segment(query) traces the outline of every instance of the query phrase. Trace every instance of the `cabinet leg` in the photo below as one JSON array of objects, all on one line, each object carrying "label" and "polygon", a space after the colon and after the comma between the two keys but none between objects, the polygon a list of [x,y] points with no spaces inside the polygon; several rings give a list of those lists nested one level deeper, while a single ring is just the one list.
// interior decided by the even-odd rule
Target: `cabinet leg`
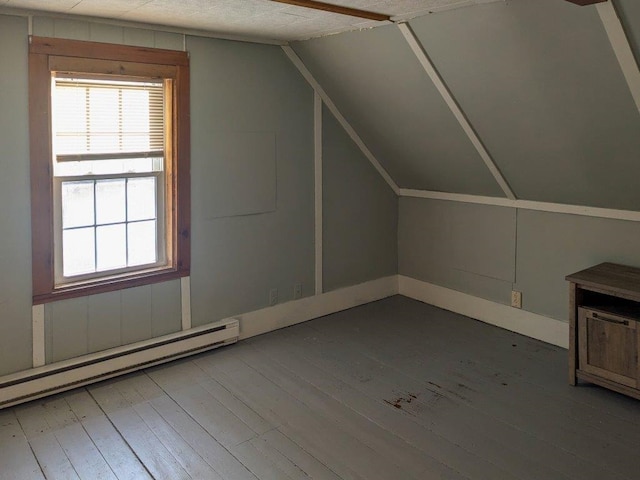
[{"label": "cabinet leg", "polygon": [[569,318],[569,384],[575,386],[576,382],[577,354],[577,343],[578,337],[576,329],[577,329],[576,312],[576,284],[571,282],[570,287]]},{"label": "cabinet leg", "polygon": [[577,333],[575,330],[576,325],[573,319],[570,322],[570,332],[569,355],[569,384],[575,387],[576,383],[577,353],[576,343],[577,337]]}]

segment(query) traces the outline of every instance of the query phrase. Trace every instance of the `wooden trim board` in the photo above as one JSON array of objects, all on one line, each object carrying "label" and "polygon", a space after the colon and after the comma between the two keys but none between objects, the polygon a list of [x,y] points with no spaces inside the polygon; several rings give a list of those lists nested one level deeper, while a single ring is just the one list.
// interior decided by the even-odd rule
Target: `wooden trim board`
[{"label": "wooden trim board", "polygon": [[32,365],[34,368],[44,366],[45,364],[45,306],[42,304],[32,306],[32,343],[33,347],[32,354],[33,358]]},{"label": "wooden trim board", "polygon": [[367,19],[377,21],[389,21],[391,17],[388,15],[375,12],[322,2],[314,0],[271,0],[273,1],[306,8],[324,11],[332,13]]},{"label": "wooden trim board", "polygon": [[579,6],[587,6],[592,5],[598,3],[606,2],[608,0],[566,0],[569,2],[575,4]]},{"label": "wooden trim board", "polygon": [[417,198],[439,200],[506,207],[546,212],[576,215],[600,218],[606,218],[618,220],[635,221],[640,221],[640,211],[622,210],[585,206],[533,201],[523,200],[512,200],[505,198],[450,193],[421,190],[406,189],[400,189],[399,193],[400,197]]},{"label": "wooden trim board", "polygon": [[240,321],[240,340],[282,328],[375,301],[398,294],[397,274],[360,284],[293,301],[232,317]]},{"label": "wooden trim board", "polygon": [[399,187],[365,144],[355,130],[341,113],[323,88],[306,67],[300,58],[290,46],[282,46],[283,51],[298,70],[311,86],[320,96],[327,107],[332,113],[343,128],[365,156],[391,188],[397,196],[399,193]]},{"label": "wooden trim board", "polygon": [[450,289],[401,275],[393,275],[361,284],[293,301],[235,316],[240,322],[240,339],[247,338],[375,301],[398,294],[496,326],[555,345],[565,348],[569,347],[569,324],[565,322],[470,295]]},{"label": "wooden trim board", "polygon": [[183,331],[189,330],[192,328],[191,307],[191,297],[190,276],[180,278],[181,286],[181,327]]},{"label": "wooden trim board", "polygon": [[567,349],[569,345],[569,324],[561,321],[487,300],[464,293],[405,276],[399,274],[398,285],[399,294],[457,313],[533,338]]},{"label": "wooden trim board", "polygon": [[611,1],[607,1],[604,3],[599,3],[596,7],[610,42],[630,90],[632,96],[639,111],[640,109],[640,70],[635,58],[629,41],[615,7]]},{"label": "wooden trim board", "polygon": [[510,199],[516,199],[515,195],[473,127],[458,103],[440,75],[435,66],[427,54],[421,42],[408,24],[404,23],[396,24],[418,61],[429,77],[454,116],[490,172],[494,179],[498,184],[506,196]]}]

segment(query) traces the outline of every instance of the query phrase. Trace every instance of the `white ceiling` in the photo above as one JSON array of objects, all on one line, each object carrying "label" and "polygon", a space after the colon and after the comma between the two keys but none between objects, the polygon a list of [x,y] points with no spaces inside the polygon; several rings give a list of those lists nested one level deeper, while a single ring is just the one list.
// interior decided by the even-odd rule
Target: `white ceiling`
[{"label": "white ceiling", "polygon": [[[59,14],[92,16],[124,21],[139,22],[189,29],[201,30],[227,36],[239,36],[286,41],[306,39],[350,30],[375,27],[386,23],[278,3],[270,0],[0,0],[0,8],[52,12]],[[326,0],[327,3],[372,11],[389,15],[395,20],[407,19],[447,9],[501,0]]]}]

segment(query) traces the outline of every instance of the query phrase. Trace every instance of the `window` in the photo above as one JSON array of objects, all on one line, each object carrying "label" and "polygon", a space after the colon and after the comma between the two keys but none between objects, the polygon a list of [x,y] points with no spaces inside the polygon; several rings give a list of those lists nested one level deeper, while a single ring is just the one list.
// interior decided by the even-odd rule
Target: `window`
[{"label": "window", "polygon": [[33,266],[33,301],[37,303],[163,281],[189,274],[189,93],[188,58],[186,53],[145,48],[32,37],[30,41],[30,112]]},{"label": "window", "polygon": [[164,81],[124,79],[100,80],[85,79],[53,72],[52,113],[55,285],[61,285],[102,276],[106,272],[116,273],[166,265],[167,256],[164,247],[165,222],[162,214],[164,210],[164,118],[165,114]]}]

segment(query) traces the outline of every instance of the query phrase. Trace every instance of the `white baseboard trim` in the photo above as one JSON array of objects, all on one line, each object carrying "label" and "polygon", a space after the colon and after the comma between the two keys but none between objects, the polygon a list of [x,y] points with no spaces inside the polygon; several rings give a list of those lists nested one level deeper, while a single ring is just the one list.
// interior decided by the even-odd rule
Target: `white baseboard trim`
[{"label": "white baseboard trim", "polygon": [[530,337],[568,349],[569,339],[569,325],[565,322],[477,297],[447,288],[401,275],[398,275],[398,290],[401,295],[457,313]]},{"label": "white baseboard trim", "polygon": [[217,322],[204,326],[114,348],[0,377],[0,409],[124,374],[237,342],[239,330],[238,320],[232,320]]},{"label": "white baseboard trim", "polygon": [[375,301],[398,294],[398,275],[387,277],[297,300],[232,317],[240,321],[240,340],[275,330]]}]

